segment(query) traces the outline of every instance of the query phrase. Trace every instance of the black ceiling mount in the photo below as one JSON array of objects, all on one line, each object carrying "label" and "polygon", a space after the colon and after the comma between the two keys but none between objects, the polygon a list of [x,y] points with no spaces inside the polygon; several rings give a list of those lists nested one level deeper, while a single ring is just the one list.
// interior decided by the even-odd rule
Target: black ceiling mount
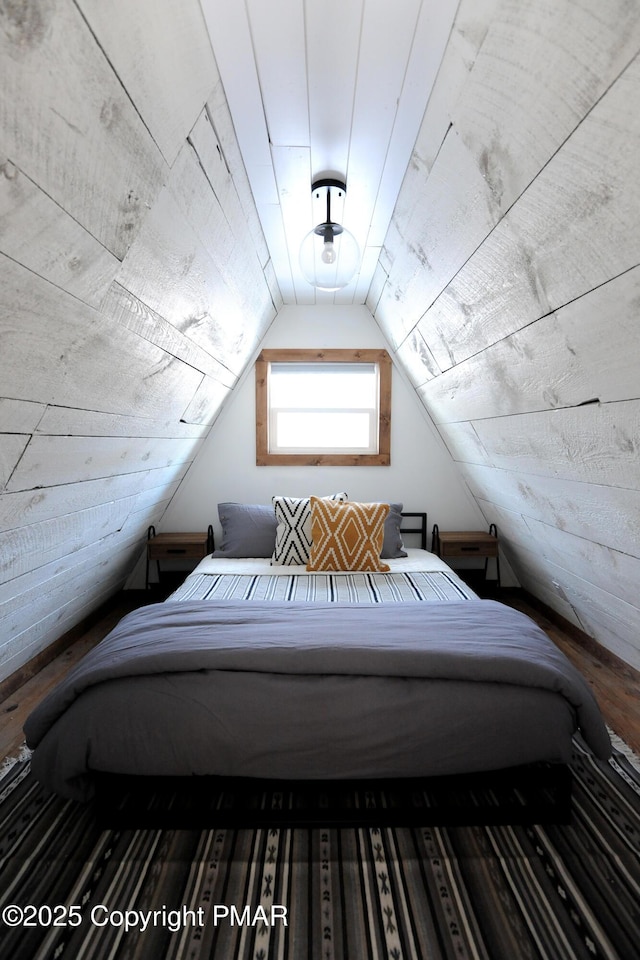
[{"label": "black ceiling mount", "polygon": [[346,182],[337,178],[324,177],[316,179],[312,183],[312,192],[323,187],[334,187],[340,189],[346,193]]}]

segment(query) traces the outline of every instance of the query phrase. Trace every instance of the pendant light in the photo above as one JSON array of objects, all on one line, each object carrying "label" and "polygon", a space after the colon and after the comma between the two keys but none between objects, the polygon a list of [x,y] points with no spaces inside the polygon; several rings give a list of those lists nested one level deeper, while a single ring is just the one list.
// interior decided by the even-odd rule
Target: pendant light
[{"label": "pendant light", "polygon": [[299,259],[301,270],[306,280],[313,286],[322,290],[335,291],[347,285],[356,273],[360,260],[360,251],[355,237],[345,227],[331,220],[331,203],[332,191],[338,198],[346,194],[346,183],[342,180],[334,178],[321,178],[312,182],[312,192],[318,200],[326,190],[326,219],[307,234],[301,245]]}]

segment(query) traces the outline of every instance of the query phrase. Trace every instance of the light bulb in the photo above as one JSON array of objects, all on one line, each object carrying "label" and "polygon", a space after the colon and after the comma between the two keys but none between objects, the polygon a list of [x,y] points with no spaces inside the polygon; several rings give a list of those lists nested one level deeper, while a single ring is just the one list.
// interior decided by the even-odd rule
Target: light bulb
[{"label": "light bulb", "polygon": [[321,255],[321,260],[326,264],[333,264],[336,259],[336,253],[335,248],[333,242],[325,242],[323,245],[323,249]]}]

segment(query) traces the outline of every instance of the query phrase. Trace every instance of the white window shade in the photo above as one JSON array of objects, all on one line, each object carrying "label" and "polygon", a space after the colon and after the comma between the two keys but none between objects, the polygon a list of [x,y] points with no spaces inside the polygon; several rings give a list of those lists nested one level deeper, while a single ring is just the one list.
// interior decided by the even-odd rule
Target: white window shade
[{"label": "white window shade", "polygon": [[377,364],[323,363],[271,363],[269,370],[269,453],[299,453],[328,452],[362,454],[378,453],[379,381]]}]

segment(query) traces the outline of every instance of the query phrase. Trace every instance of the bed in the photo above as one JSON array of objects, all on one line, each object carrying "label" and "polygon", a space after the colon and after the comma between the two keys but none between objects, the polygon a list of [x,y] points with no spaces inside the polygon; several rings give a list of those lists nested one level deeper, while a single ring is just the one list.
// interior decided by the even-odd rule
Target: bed
[{"label": "bed", "polygon": [[[57,793],[74,799],[89,800],[101,773],[146,777],[208,777],[315,781],[439,777],[509,769],[543,762],[561,769],[570,761],[573,735],[578,732],[598,757],[610,755],[609,736],[589,686],[531,619],[494,600],[480,600],[445,562],[423,548],[408,548],[402,543],[376,570],[311,571],[301,564],[273,565],[273,557],[230,557],[222,550],[202,561],[180,588],[163,603],[147,605],[128,615],[33,712],[24,726],[35,776]],[[421,517],[421,543],[426,544],[426,514]]]}]

